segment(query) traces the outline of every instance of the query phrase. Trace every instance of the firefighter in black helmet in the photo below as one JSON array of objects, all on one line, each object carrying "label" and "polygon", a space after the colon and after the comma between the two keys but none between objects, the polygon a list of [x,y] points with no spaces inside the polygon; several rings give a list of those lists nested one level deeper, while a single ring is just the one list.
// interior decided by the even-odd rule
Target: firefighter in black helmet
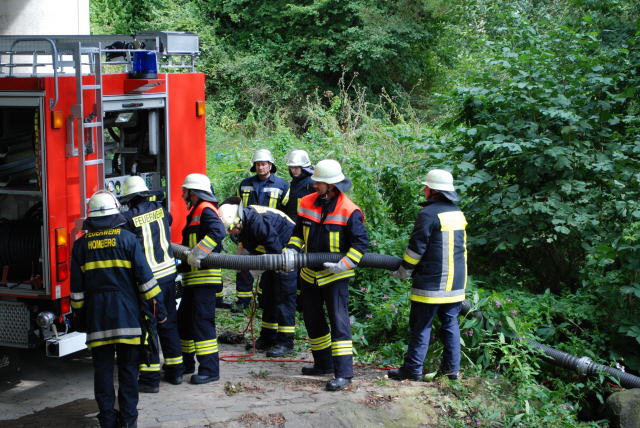
[{"label": "firefighter in black helmet", "polygon": [[[170,244],[171,240],[170,225],[172,220],[171,216],[162,203],[164,192],[150,192],[143,178],[139,176],[130,176],[125,180],[123,195],[120,200],[128,205],[129,209],[122,214],[127,219],[126,228],[137,235],[143,246],[147,260],[162,291],[164,304],[167,310],[167,322],[158,326],[158,333],[164,359],[164,377],[167,382],[176,385],[181,384],[184,368],[179,336],[177,328],[177,316],[175,296],[175,283],[177,273],[175,259]],[[140,392],[155,393],[159,391],[160,371],[160,363],[159,354],[155,353],[151,366],[141,365],[140,371],[139,388]]]},{"label": "firefighter in black helmet", "polygon": [[[82,228],[88,231],[73,244],[71,266],[71,303],[77,319],[87,334],[87,347],[91,350],[94,369],[94,390],[99,409],[98,419],[102,427],[135,426],[137,421],[138,385],[138,371],[142,356],[141,347],[147,340],[149,332],[145,332],[142,317],[153,317],[155,313],[159,323],[166,321],[166,312],[161,300],[161,291],[146,260],[143,248],[135,235],[123,228],[126,221],[119,211],[119,203],[110,192],[100,191],[92,196],[89,202],[89,214]],[[118,378],[118,396],[119,410],[115,411],[114,374],[114,354],[117,354]]]}]

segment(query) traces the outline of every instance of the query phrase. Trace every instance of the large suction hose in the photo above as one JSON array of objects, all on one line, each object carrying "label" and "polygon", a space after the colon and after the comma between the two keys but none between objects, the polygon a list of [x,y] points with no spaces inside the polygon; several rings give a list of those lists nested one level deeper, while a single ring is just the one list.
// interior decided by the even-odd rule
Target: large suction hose
[{"label": "large suction hose", "polygon": [[[213,253],[201,260],[201,267],[210,269],[215,268],[220,268],[236,270],[272,270],[276,271],[283,270],[285,260],[285,256],[281,254],[249,255],[234,255],[217,253]],[[338,262],[343,256],[343,254],[337,253],[302,253],[294,255],[294,264],[295,268],[306,267],[317,269],[323,268],[323,263],[328,262]],[[392,270],[397,270],[401,262],[400,258],[388,255],[371,253],[365,253],[360,262],[358,267],[371,267]],[[172,242],[172,248],[177,258],[186,263],[187,256],[186,253],[190,248]]]},{"label": "large suction hose", "polygon": [[[523,338],[516,334],[515,338],[525,341],[535,348],[540,350],[544,353],[548,360],[558,366],[576,371],[582,375],[592,375],[602,372],[607,373],[619,380],[621,386],[628,388],[640,388],[640,377],[632,375],[618,369],[593,362],[588,356],[577,357],[530,339]],[[465,300],[462,305],[461,312],[463,315],[468,313],[471,308],[471,304]],[[474,311],[473,316],[477,318],[483,318],[484,316],[481,311]]]}]

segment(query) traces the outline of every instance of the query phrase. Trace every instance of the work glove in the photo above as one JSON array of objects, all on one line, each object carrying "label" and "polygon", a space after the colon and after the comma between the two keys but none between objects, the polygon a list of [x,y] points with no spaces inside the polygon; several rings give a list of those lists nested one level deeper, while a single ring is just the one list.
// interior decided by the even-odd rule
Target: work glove
[{"label": "work glove", "polygon": [[413,270],[408,270],[404,268],[405,267],[401,265],[398,269],[390,274],[392,276],[399,279],[405,279],[410,278],[413,272]]},{"label": "work glove", "polygon": [[247,249],[242,246],[239,245],[236,250],[236,255],[250,255],[250,253]]},{"label": "work glove", "polygon": [[199,269],[201,262],[200,264],[201,259],[197,257],[197,255],[191,250],[190,249],[187,253],[187,263],[191,266]]},{"label": "work glove", "polygon": [[338,274],[345,271],[349,269],[349,268],[342,259],[339,262],[335,263],[327,262],[323,263],[324,268],[334,274]]},{"label": "work glove", "polygon": [[293,271],[295,268],[295,256],[298,254],[296,250],[290,248],[286,248],[283,252],[284,259],[283,268],[281,272],[285,272],[284,273]]}]

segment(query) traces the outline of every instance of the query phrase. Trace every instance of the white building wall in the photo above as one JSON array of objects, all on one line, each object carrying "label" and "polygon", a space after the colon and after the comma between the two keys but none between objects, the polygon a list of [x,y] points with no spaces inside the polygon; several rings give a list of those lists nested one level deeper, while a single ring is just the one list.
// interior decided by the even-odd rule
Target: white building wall
[{"label": "white building wall", "polygon": [[0,35],[61,35],[90,34],[89,19],[89,0],[0,0]]}]

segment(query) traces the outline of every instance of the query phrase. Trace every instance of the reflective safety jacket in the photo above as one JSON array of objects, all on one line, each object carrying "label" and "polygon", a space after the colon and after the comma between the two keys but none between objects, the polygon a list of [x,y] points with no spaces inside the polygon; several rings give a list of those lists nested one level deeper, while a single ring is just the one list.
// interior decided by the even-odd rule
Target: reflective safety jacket
[{"label": "reflective safety jacket", "polygon": [[364,219],[361,209],[342,193],[336,198],[326,201],[319,199],[317,192],[302,198],[295,229],[287,247],[298,251],[303,250],[307,253],[322,252],[333,252],[346,254],[340,261],[350,269],[336,274],[324,269],[315,271],[304,266],[299,272],[302,279],[309,283],[322,286],[338,280],[355,276],[354,268],[357,266],[368,247],[368,234],[364,226]]},{"label": "reflective safety jacket", "polygon": [[[187,217],[186,225],[182,232],[182,244],[191,248],[197,246],[202,250],[208,253],[213,252],[219,253],[222,248],[222,241],[226,233],[224,226],[219,217],[217,209],[211,202],[200,200],[193,206]],[[220,268],[210,269],[198,269],[183,262],[178,269],[182,274],[182,282],[183,286],[217,285],[222,283],[222,276]]]},{"label": "reflective safety jacket", "polygon": [[257,175],[244,179],[240,185],[237,196],[241,197],[243,206],[256,205],[264,206],[277,209],[282,209],[287,203],[289,199],[289,183],[272,173],[266,180],[260,180]]},{"label": "reflective safety jacket", "polygon": [[286,203],[285,212],[295,222],[301,199],[305,196],[314,193],[313,181],[310,176],[304,170],[300,176],[293,178],[290,185],[289,198],[288,202]]},{"label": "reflective safety jacket", "polygon": [[242,227],[239,237],[239,241],[246,250],[253,254],[281,254],[283,249],[288,243],[296,223],[282,212],[278,210],[266,207],[256,205],[252,205],[243,209]]},{"label": "reflective safety jacket", "polygon": [[417,302],[436,304],[459,302],[464,300],[467,277],[466,227],[467,222],[463,213],[456,205],[444,198],[427,201],[418,216],[408,246],[404,254],[402,264],[406,270],[413,270],[412,276],[413,282],[410,299]]},{"label": "reflective safety jacket", "polygon": [[71,307],[84,319],[87,333],[87,344],[89,348],[115,343],[140,344],[142,333],[141,323],[142,317],[141,302],[146,302],[148,312],[151,299],[160,300],[161,290],[147,263],[142,246],[134,234],[121,227],[125,219],[119,214],[86,220],[85,224],[89,231],[76,241],[73,246],[71,268]]},{"label": "reflective safety jacket", "polygon": [[139,203],[122,214],[127,220],[126,228],[137,235],[143,245],[147,261],[153,272],[155,278],[159,280],[176,273],[176,267],[174,255],[170,245],[171,236],[170,232],[171,216],[159,201],[152,201],[144,200]]}]

